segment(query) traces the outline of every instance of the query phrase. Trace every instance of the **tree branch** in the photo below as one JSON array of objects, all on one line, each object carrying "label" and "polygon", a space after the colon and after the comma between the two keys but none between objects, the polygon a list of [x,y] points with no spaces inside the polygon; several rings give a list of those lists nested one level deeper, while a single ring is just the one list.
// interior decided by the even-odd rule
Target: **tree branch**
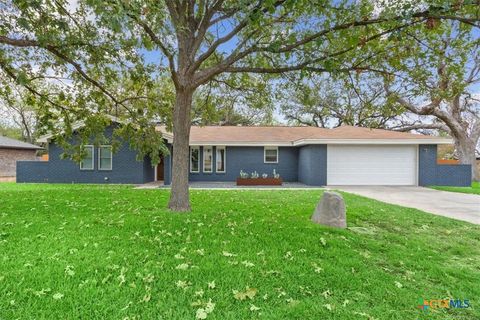
[{"label": "tree branch", "polygon": [[[319,62],[335,57],[342,55],[357,48],[357,46],[351,46],[351,47],[326,55],[310,61],[306,61],[302,63],[296,65],[275,67],[267,68],[269,67],[227,67],[224,71],[230,73],[246,72],[255,73],[271,74],[289,72],[293,71],[304,70],[316,72],[328,72],[329,70],[325,68],[319,67],[313,67],[312,65]],[[408,24],[404,24],[390,29],[374,35],[364,40],[365,44],[381,37],[384,35],[403,28],[420,22],[416,21]],[[355,70],[362,70],[366,69],[359,66],[353,66],[349,68],[343,68],[334,70],[337,72],[345,72]],[[238,58],[241,59],[242,57]]]},{"label": "tree branch", "polygon": [[[22,85],[31,93],[34,95],[44,99],[49,103],[54,106],[64,111],[68,110],[63,106],[53,101],[46,95],[41,93],[34,88],[27,84]],[[0,59],[0,67],[10,78],[16,82],[20,81],[19,80],[18,76],[13,71],[4,60]]]},{"label": "tree branch", "polygon": [[[260,10],[264,0],[259,0],[257,4],[253,7],[249,14],[240,22],[228,33],[225,36],[221,37],[214,41],[206,51],[198,57],[191,67],[191,71],[197,70],[205,60],[209,58],[216,50],[220,45],[225,43],[232,39],[236,35],[247,26],[250,21],[250,18]],[[274,8],[280,6],[286,0],[279,0],[274,4]],[[238,45],[238,49],[243,45]],[[264,8],[263,13],[267,12]]]},{"label": "tree branch", "polygon": [[401,125],[397,127],[393,127],[389,129],[401,132],[406,132],[414,130],[420,130],[424,129],[429,130],[429,129],[436,130],[442,130],[448,132],[450,132],[449,128],[445,125],[440,123],[436,124],[432,123],[433,124],[423,124],[419,123],[421,124],[405,125]]},{"label": "tree branch", "polygon": [[[166,56],[169,63],[170,72],[171,72],[173,80],[176,81],[177,76],[173,54],[169,51],[167,47],[155,33],[148,25],[147,23],[140,18],[134,14],[128,13],[127,15],[141,27],[149,37],[153,43],[157,45],[165,56]],[[123,9],[128,10],[128,7]]]}]

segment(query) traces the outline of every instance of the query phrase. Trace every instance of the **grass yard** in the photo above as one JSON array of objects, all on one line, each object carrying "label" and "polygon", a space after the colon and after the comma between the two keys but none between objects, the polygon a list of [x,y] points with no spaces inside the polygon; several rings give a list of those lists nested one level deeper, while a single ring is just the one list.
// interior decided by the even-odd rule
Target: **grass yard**
[{"label": "grass yard", "polygon": [[439,190],[462,193],[475,194],[480,195],[480,182],[473,182],[471,187],[458,187],[438,186],[432,186],[431,188]]},{"label": "grass yard", "polygon": [[[29,185],[0,184],[0,319],[193,319],[197,318],[221,319],[480,319],[480,226],[453,220],[346,194],[349,230],[337,230],[312,224],[309,218],[322,193],[318,190],[253,191],[239,190],[192,191],[193,212],[189,214],[174,214],[165,209],[169,190],[135,190],[127,186]],[[417,308],[419,299],[469,299],[472,307],[467,309],[433,309],[422,311]]]}]

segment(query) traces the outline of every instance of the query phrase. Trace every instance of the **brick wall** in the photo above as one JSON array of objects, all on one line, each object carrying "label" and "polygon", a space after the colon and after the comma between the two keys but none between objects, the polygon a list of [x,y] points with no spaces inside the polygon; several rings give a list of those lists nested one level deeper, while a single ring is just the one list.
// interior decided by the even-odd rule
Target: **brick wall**
[{"label": "brick wall", "polygon": [[307,145],[299,148],[298,165],[298,181],[299,181],[308,185],[323,186],[327,184],[327,145]]},{"label": "brick wall", "polygon": [[36,160],[36,150],[14,149],[0,149],[0,177],[16,177],[16,162],[22,160]]},{"label": "brick wall", "polygon": [[48,177],[49,161],[18,161],[17,164],[17,171],[16,182],[24,183],[25,182],[36,182],[34,183],[43,182],[48,182]]},{"label": "brick wall", "polygon": [[438,185],[461,186],[469,186],[471,183],[471,165],[465,165],[439,164],[437,162],[437,145],[419,145],[419,185],[422,186]]},{"label": "brick wall", "polygon": [[[226,156],[225,160],[226,168],[226,173],[216,173],[216,147],[214,146],[212,150],[212,173],[203,173],[203,146],[200,147],[200,159],[199,163],[200,167],[199,173],[189,173],[189,181],[235,181],[239,176],[241,170],[250,174],[255,170],[260,175],[266,173],[270,176],[272,176],[274,168],[284,181],[298,181],[298,149],[294,147],[278,147],[278,163],[264,163],[264,147],[252,147],[226,146]],[[167,177],[164,181],[170,181],[170,176]]]},{"label": "brick wall", "polygon": [[[137,152],[129,147],[128,143],[122,143],[117,152],[112,155],[112,170],[99,170],[98,165],[98,148],[96,147],[94,151],[94,166],[93,170],[80,170],[79,163],[73,161],[68,159],[62,159],[61,155],[64,151],[61,147],[53,142],[49,144],[49,160],[36,162],[26,161],[19,162],[17,169],[17,182],[38,182],[61,183],[117,183],[140,184],[153,181],[154,177],[154,169],[148,156],[141,160],[137,160]],[[105,137],[112,137],[113,127],[111,126],[106,129]],[[77,142],[72,139],[72,143]]]}]

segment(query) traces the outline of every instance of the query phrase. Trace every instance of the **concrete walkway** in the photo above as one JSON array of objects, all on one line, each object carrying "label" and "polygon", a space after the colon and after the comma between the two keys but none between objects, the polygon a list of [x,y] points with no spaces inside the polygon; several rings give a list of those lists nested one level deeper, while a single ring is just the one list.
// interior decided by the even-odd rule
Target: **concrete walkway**
[{"label": "concrete walkway", "polygon": [[[267,190],[278,190],[287,189],[292,190],[319,189],[323,189],[322,187],[312,186],[306,185],[302,183],[294,182],[285,182],[280,186],[237,186],[235,182],[190,182],[189,187],[192,189],[204,189],[208,190],[225,189],[244,189]],[[166,188],[170,188],[170,185],[165,186],[162,181],[156,181],[136,186],[135,189],[147,189]]]},{"label": "concrete walkway", "polygon": [[439,215],[469,222],[476,224],[480,224],[480,195],[475,195],[435,190],[421,187],[405,186],[330,186],[327,188],[356,194],[384,202],[417,209]]}]

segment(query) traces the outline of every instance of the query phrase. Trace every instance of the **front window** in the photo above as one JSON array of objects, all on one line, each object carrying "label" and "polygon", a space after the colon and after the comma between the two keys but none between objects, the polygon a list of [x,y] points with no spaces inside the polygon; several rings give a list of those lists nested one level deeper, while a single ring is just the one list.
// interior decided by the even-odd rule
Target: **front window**
[{"label": "front window", "polygon": [[278,147],[265,147],[264,150],[264,163],[278,163]]},{"label": "front window", "polygon": [[226,157],[225,147],[216,147],[216,172],[221,173],[225,173],[226,169],[225,167]]},{"label": "front window", "polygon": [[111,146],[100,146],[99,149],[99,161],[98,166],[99,164],[99,170],[112,170],[112,150]]},{"label": "front window", "polygon": [[212,164],[213,160],[212,147],[206,147],[206,145],[203,149],[203,172],[210,173],[212,172]]},{"label": "front window", "polygon": [[190,152],[190,172],[194,173],[198,173],[199,171],[199,147],[191,147]]},{"label": "front window", "polygon": [[82,147],[82,151],[84,154],[84,156],[80,163],[80,170],[93,170],[94,168],[94,147],[91,145],[87,145]]}]

